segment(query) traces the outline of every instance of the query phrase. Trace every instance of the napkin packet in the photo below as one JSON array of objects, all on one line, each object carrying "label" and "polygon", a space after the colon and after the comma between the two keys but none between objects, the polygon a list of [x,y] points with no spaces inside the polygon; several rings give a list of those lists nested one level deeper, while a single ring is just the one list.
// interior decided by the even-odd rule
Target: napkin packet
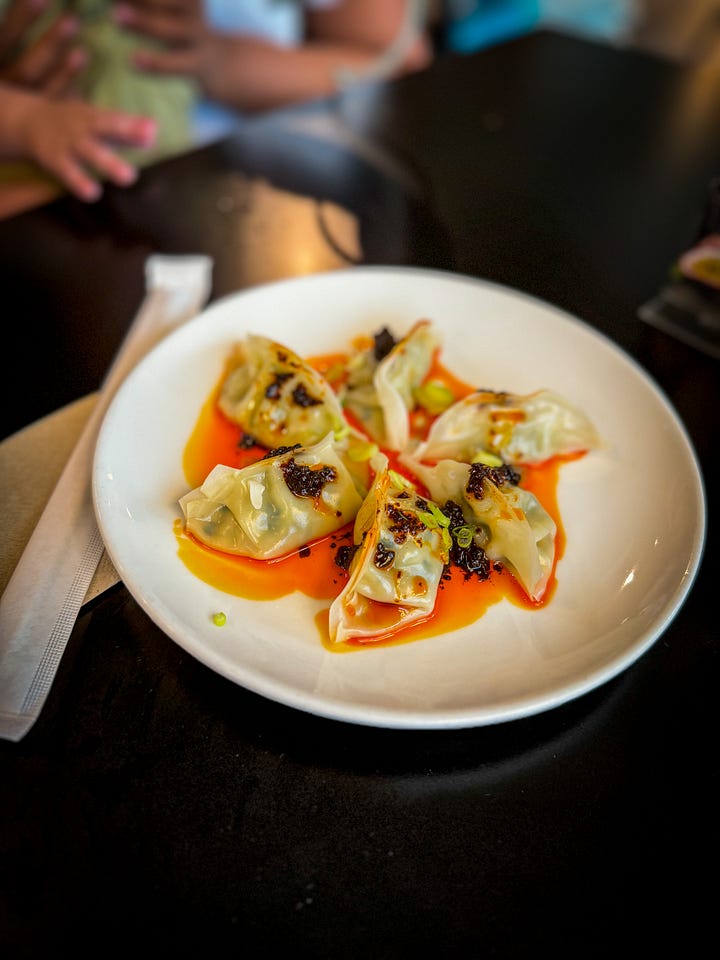
[{"label": "napkin packet", "polygon": [[720,176],[711,181],[710,193],[697,237],[693,245],[681,253],[670,269],[668,279],[657,295],[639,308],[638,317],[648,323],[712,357],[720,358]]},{"label": "napkin packet", "polygon": [[0,598],[0,737],[18,742],[33,725],[47,698],[81,606],[100,562],[104,545],[95,517],[92,493],[92,466],[97,438],[107,410],[119,386],[135,366],[158,342],[202,311],[211,291],[212,259],[204,255],[150,255],[145,264],[146,295],[107,374],[85,426]]}]

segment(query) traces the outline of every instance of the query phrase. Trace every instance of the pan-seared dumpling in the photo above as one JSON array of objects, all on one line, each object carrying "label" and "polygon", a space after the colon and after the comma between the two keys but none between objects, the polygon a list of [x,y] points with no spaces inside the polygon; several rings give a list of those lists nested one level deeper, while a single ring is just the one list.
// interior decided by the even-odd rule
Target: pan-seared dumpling
[{"label": "pan-seared dumpling", "polygon": [[348,378],[341,391],[342,404],[355,416],[371,438],[387,449],[395,451],[405,449],[410,437],[409,413],[417,406],[413,392],[419,388],[429,373],[440,342],[429,320],[419,320],[406,336],[396,342],[389,333],[391,347],[385,355],[378,348],[378,337],[373,346],[361,352],[350,360]]},{"label": "pan-seared dumpling", "polygon": [[449,459],[470,463],[480,454],[489,452],[512,464],[538,464],[557,455],[568,455],[596,448],[599,444],[598,434],[587,416],[564,398],[549,390],[540,390],[524,396],[502,392],[478,391],[453,404],[435,420],[425,441],[419,444],[413,452],[415,458],[427,462]]},{"label": "pan-seared dumpling", "polygon": [[545,592],[554,564],[556,524],[533,494],[519,486],[519,476],[510,466],[490,467],[482,463],[468,464],[443,459],[433,466],[423,465],[407,457],[402,460],[426,487],[434,501],[447,513],[452,513],[445,505],[449,502],[456,504],[462,512],[466,527],[465,534],[484,550],[489,560],[502,562],[516,578],[530,599],[540,602]]},{"label": "pan-seared dumpling", "polygon": [[234,350],[229,362],[229,369],[221,387],[218,403],[225,416],[237,424],[261,445],[270,449],[299,443],[306,447],[317,443],[330,431],[338,431],[346,425],[339,399],[322,375],[286,346],[261,335],[249,334]]},{"label": "pan-seared dumpling", "polygon": [[355,519],[366,490],[358,490],[334,443],[333,434],[329,434],[318,443],[309,447],[281,448],[260,461],[240,469],[218,464],[209,474],[202,485],[183,496],[179,502],[185,518],[185,529],[203,543],[222,552],[264,560],[280,557],[319,537],[329,534]]},{"label": "pan-seared dumpling", "polygon": [[449,540],[446,529],[438,524],[432,511],[434,506],[418,495],[414,486],[389,469],[387,458],[380,453],[374,460],[375,480],[356,518],[354,529],[355,552],[350,564],[348,582],[331,606],[329,614],[329,631],[331,642],[341,642],[349,639],[370,642],[391,636],[399,630],[428,617],[433,611],[444,566],[448,560]]}]

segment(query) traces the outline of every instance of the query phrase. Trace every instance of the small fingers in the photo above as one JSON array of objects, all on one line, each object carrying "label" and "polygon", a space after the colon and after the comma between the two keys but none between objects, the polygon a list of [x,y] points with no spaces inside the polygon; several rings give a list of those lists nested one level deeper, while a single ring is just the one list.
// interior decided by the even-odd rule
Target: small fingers
[{"label": "small fingers", "polygon": [[101,196],[102,190],[101,186],[95,178],[89,173],[81,162],[73,154],[67,153],[59,157],[50,168],[67,189],[80,199],[86,202],[94,202]]},{"label": "small fingers", "polygon": [[114,8],[113,17],[116,23],[129,29],[173,45],[191,45],[196,41],[202,24],[201,20],[182,11],[140,8],[121,3]]},{"label": "small fingers", "polygon": [[104,111],[98,114],[93,125],[94,134],[105,139],[128,145],[140,147],[149,147],[154,143],[157,133],[157,123],[151,118],[110,111]]},{"label": "small fingers", "polygon": [[128,186],[135,182],[137,175],[136,169],[108,146],[97,140],[89,140],[80,145],[78,152],[82,160],[92,168],[118,186]]},{"label": "small fingers", "polygon": [[137,172],[134,166],[121,158],[110,148],[98,140],[88,139],[76,145],[75,151],[68,151],[57,158],[53,164],[53,171],[67,188],[76,196],[85,202],[94,202],[102,195],[102,187],[96,175],[113,183],[118,186],[130,186],[137,178]]},{"label": "small fingers", "polygon": [[39,97],[34,112],[29,113],[28,140],[30,152],[37,162],[58,177],[66,188],[82,200],[92,202],[101,195],[102,189],[98,180],[106,180],[120,186],[128,186],[135,182],[137,175],[136,167],[118,154],[118,145],[134,146],[139,148],[150,147],[155,140],[157,132],[156,122],[151,118],[98,108],[81,101],[55,100]]}]

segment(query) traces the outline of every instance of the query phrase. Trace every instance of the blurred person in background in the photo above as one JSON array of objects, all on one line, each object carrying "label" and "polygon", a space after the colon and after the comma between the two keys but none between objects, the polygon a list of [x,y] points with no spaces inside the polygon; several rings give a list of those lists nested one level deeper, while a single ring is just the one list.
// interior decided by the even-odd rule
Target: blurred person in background
[{"label": "blurred person in background", "polygon": [[170,0],[123,0],[115,3],[114,21],[145,38],[163,44],[159,50],[140,49],[133,57],[134,66],[149,75],[187,77],[196,83],[201,96],[194,118],[196,137],[202,141],[231,127],[238,117],[336,93],[349,78],[361,79],[365,74],[392,77],[429,65],[433,49],[425,23],[425,3],[414,0]]},{"label": "blurred person in background", "polygon": [[364,72],[382,64],[384,76],[394,76],[429,64],[432,50],[422,19],[425,3],[405,0],[78,0],[0,0],[0,156],[17,162],[0,164],[0,188],[15,184],[23,195],[34,189],[41,203],[64,187],[87,201],[98,198],[104,177],[119,185],[133,182],[137,167],[227,134],[243,115],[337,92],[344,75],[361,79]]}]

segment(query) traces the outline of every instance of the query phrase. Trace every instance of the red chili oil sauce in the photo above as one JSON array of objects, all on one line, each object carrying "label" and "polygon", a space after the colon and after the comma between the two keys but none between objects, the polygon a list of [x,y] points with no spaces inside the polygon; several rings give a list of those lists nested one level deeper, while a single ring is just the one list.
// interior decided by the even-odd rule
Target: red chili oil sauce
[{"label": "red chili oil sauce", "polygon": [[[557,504],[557,486],[560,466],[569,459],[556,457],[540,465],[522,468],[521,486],[533,493],[556,523],[555,563],[544,598],[539,602],[531,601],[507,569],[493,569],[488,580],[466,579],[464,572],[456,567],[446,571],[441,582],[434,611],[427,619],[403,630],[391,637],[335,644],[330,642],[328,632],[328,607],[347,582],[348,574],[334,561],[340,546],[352,544],[353,523],[282,558],[263,561],[221,553],[206,546],[184,531],[182,519],[176,519],[174,528],[181,560],[195,576],[226,593],[258,601],[276,599],[298,590],[310,597],[329,602],[315,618],[319,636],[328,650],[339,652],[370,646],[404,643],[459,629],[479,619],[489,607],[504,599],[528,610],[547,605],[556,587],[555,567],[564,552],[565,536]],[[190,488],[200,486],[217,463],[239,468],[257,461],[266,451],[262,447],[241,448],[242,429],[225,418],[217,404],[222,378],[205,402],[184,451],[183,470]],[[429,377],[448,386],[458,400],[474,390],[458,380],[436,360]],[[341,354],[314,358],[308,362],[324,374],[345,359]],[[433,419],[428,417],[426,421],[414,419],[414,430],[426,432]],[[390,456],[391,466],[397,466]]]}]

